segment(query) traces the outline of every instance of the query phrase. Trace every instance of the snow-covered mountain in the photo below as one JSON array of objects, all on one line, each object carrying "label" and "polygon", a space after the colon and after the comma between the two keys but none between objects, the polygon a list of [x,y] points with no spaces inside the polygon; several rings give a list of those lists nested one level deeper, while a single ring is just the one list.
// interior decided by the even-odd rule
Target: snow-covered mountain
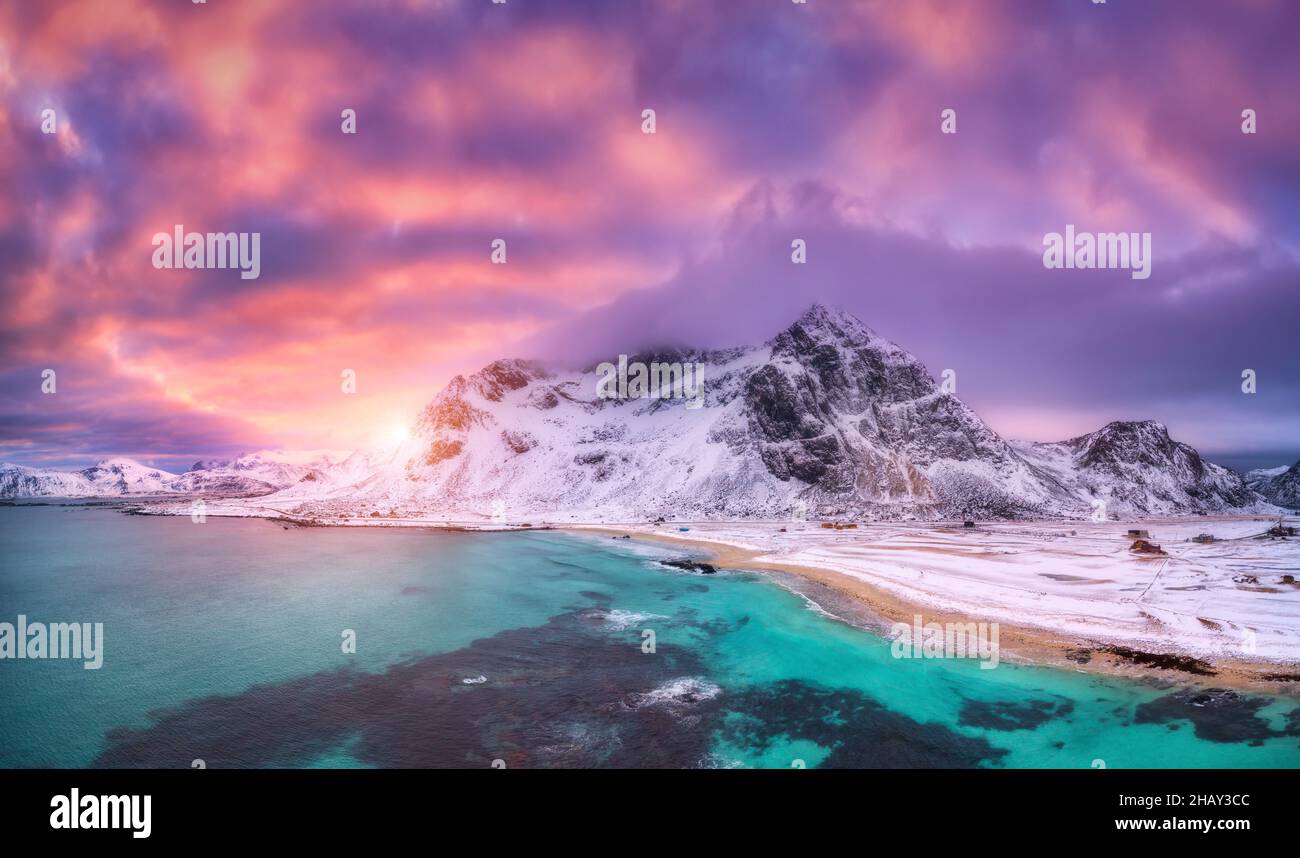
[{"label": "snow-covered mountain", "polygon": [[554,372],[532,361],[501,360],[468,377],[458,376],[428,405],[401,448],[347,475],[294,486],[267,499],[272,503],[295,501],[298,513],[506,514],[513,520],[568,517],[596,520],[642,519],[659,515],[691,517],[785,517],[804,509],[810,514],[884,517],[1089,515],[1100,498],[1110,514],[1261,510],[1262,500],[1232,472],[1202,461],[1194,449],[1171,440],[1162,425],[1152,423],[1112,424],[1091,435],[1058,444],[1008,444],[953,395],[938,387],[921,362],[850,315],[815,306],[774,339],[759,347],[632,356],[628,363],[701,363],[704,375],[702,408],[683,398],[600,398],[597,372]]},{"label": "snow-covered mountain", "polygon": [[0,497],[103,497],[184,494],[235,496],[265,495],[290,486],[312,473],[336,467],[343,457],[328,452],[288,453],[281,451],[261,451],[225,461],[199,461],[182,475],[150,467],[132,459],[121,457],[106,459],[86,469],[71,472],[27,467],[8,463],[0,464]]},{"label": "snow-covered mountain", "polygon": [[175,480],[174,487],[177,492],[251,496],[267,494],[293,485],[308,477],[337,466],[344,457],[327,451],[291,452],[265,450],[241,456],[232,460],[200,460]]},{"label": "snow-covered mountain", "polygon": [[1153,421],[1112,422],[1098,431],[1057,443],[1017,444],[1017,451],[1028,461],[1055,475],[1060,483],[1069,487],[1075,498],[1091,504],[1093,498],[1105,502],[1105,509],[1124,515],[1169,514],[1261,509],[1259,496],[1246,485],[1241,476],[1224,467],[1204,461],[1195,449],[1170,437],[1165,426]]},{"label": "snow-covered mountain", "polygon": [[[533,361],[500,360],[467,377],[457,375],[423,411],[405,440],[395,447],[362,449],[344,459],[255,454],[228,462],[200,462],[182,476],[154,472],[153,483],[170,492],[266,496],[258,503],[303,515],[506,515],[511,520],[639,520],[659,516],[714,518],[840,516],[885,518],[1092,516],[1099,500],[1110,517],[1199,512],[1267,512],[1273,508],[1231,471],[1204,461],[1194,449],[1170,438],[1164,426],[1151,422],[1112,423],[1096,432],[1059,443],[1007,443],[954,395],[938,386],[918,359],[847,314],[816,305],[769,342],[754,347],[630,356],[627,364],[700,366],[702,396],[679,382],[673,398],[668,378],[651,377],[642,397],[608,398],[600,370],[553,371]],[[35,494],[41,479],[9,466],[0,475],[0,493]],[[49,494],[71,494],[71,487],[45,472]]]},{"label": "snow-covered mountain", "polygon": [[177,490],[172,486],[178,475],[147,466],[128,458],[117,457],[103,460],[86,469],[70,472],[28,467],[0,462],[0,497],[95,497],[133,495],[154,495],[172,493]]},{"label": "snow-covered mountain", "polygon": [[1285,466],[1269,469],[1251,470],[1245,476],[1246,484],[1270,502],[1279,506],[1294,509],[1300,508],[1300,460],[1289,467]]}]

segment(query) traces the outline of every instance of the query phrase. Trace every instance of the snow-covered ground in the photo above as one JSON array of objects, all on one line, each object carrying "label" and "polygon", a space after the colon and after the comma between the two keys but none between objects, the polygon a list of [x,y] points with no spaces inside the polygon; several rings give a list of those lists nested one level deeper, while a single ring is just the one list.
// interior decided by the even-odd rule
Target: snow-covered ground
[{"label": "snow-covered ground", "polygon": [[[935,524],[866,524],[852,530],[826,530],[814,523],[675,523],[660,526],[636,525],[626,530],[756,551],[753,561],[832,570],[910,603],[950,614],[1045,630],[1080,640],[1127,645],[1142,650],[1283,663],[1300,659],[1300,538],[1260,538],[1276,519],[1195,517],[1134,522],[1017,522],[982,524],[973,529]],[[1130,551],[1129,528],[1144,528],[1168,554],[1149,558]],[[1211,545],[1189,541],[1203,531],[1217,537]]]}]

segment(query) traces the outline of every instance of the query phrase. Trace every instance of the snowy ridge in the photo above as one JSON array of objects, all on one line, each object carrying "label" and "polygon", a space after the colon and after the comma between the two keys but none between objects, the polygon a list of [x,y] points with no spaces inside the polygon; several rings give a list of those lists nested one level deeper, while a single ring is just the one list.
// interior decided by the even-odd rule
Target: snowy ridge
[{"label": "snowy ridge", "polygon": [[1112,422],[1096,432],[1062,442],[1021,444],[1016,447],[1024,458],[1057,477],[1082,502],[1102,501],[1107,511],[1127,515],[1170,515],[1191,512],[1269,512],[1268,504],[1235,472],[1203,460],[1194,448],[1172,439],[1163,425],[1154,421]]},{"label": "snowy ridge", "polygon": [[1244,477],[1247,485],[1271,503],[1294,510],[1300,508],[1300,460],[1289,467],[1283,466],[1275,468],[1249,471]]},{"label": "snowy ridge", "polygon": [[175,492],[174,485],[177,475],[149,467],[131,459],[117,457],[103,460],[88,468],[72,472],[27,467],[5,463],[0,465],[0,497],[92,497],[169,494]]},{"label": "snowy ridge", "polygon": [[327,452],[291,453],[280,451],[261,451],[226,461],[198,461],[182,475],[150,467],[132,459],[121,457],[105,459],[86,469],[69,472],[0,463],[0,497],[97,497],[183,495],[248,496],[269,494],[296,483],[312,472],[334,467],[341,457]]}]

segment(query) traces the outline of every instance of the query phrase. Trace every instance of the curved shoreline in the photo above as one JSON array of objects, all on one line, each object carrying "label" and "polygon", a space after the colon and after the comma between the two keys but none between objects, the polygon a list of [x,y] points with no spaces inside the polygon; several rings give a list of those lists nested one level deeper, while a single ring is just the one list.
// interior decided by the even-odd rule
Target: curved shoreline
[{"label": "curved shoreline", "polygon": [[[366,519],[300,520],[284,511],[248,504],[239,511],[212,507],[208,516],[262,519],[289,526],[379,526],[482,533],[557,530],[564,533],[621,537],[698,552],[722,567],[774,573],[816,583],[851,601],[871,618],[866,627],[886,637],[893,623],[910,623],[918,613],[929,623],[968,623],[973,619],[996,621],[1000,630],[1001,660],[1139,681],[1155,685],[1215,686],[1300,697],[1300,659],[1252,659],[1218,655],[1208,656],[1183,647],[1136,641],[1122,635],[1082,634],[1060,628],[1008,619],[1004,615],[969,607],[962,611],[899,594],[864,578],[872,577],[813,563],[774,559],[774,547],[759,541],[757,546],[737,545],[737,534],[712,532],[711,539],[665,531],[647,523],[554,523],[539,515],[540,525],[501,525],[468,520],[426,519]],[[159,504],[125,511],[159,515],[188,515],[188,511]],[[859,530],[851,535],[864,545],[881,546],[867,537],[871,530]],[[956,556],[952,543],[931,550]],[[699,528],[722,523],[689,523]],[[1042,611],[1026,615],[1048,619]],[[808,536],[829,536],[815,529]],[[1061,528],[1083,525],[1061,522]]]},{"label": "curved shoreline", "polygon": [[[1196,660],[1183,653],[1146,652],[1127,646],[1123,641],[1079,636],[1031,625],[999,622],[1001,660],[1138,681],[1162,686],[1221,687],[1300,698],[1300,664],[1223,658],[1205,659],[1212,676],[1177,667],[1160,665]],[[782,573],[818,584],[854,601],[876,619],[872,631],[886,636],[892,623],[911,623],[915,614],[923,615],[926,622],[969,622],[972,617],[906,599],[847,574],[811,565],[763,559],[770,552],[717,541],[606,525],[558,526],[561,532],[590,535],[599,534],[685,549],[702,554],[716,566],[736,570]]]}]

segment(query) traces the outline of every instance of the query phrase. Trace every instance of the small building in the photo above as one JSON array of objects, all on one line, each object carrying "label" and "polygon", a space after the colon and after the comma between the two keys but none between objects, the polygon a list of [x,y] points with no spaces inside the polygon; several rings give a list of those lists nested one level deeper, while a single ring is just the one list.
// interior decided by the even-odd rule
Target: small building
[{"label": "small building", "polygon": [[1127,536],[1132,539],[1149,539],[1150,535],[1147,529],[1129,529],[1127,532]]},{"label": "small building", "polygon": [[1196,543],[1207,544],[1213,543],[1215,539],[1213,535],[1206,533],[1202,533],[1192,538],[1192,541]]}]

